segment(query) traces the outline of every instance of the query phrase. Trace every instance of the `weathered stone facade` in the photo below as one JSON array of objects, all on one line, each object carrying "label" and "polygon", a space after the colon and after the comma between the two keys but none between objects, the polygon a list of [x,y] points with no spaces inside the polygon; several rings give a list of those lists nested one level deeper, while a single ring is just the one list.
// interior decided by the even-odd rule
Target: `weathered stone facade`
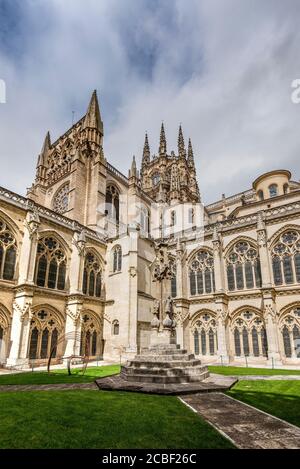
[{"label": "weathered stone facade", "polygon": [[[300,183],[291,180],[291,174],[285,170],[272,171],[259,177],[253,184],[252,189],[204,207],[203,240],[198,237],[194,210],[200,201],[192,146],[190,140],[186,151],[181,126],[178,139],[178,153],[168,154],[165,133],[162,125],[158,155],[151,158],[147,135],[145,141],[140,175],[134,158],[127,178],[107,162],[103,148],[104,132],[96,93],[93,93],[86,115],[53,144],[47,134],[38,162],[35,181],[24,198],[0,187],[0,362],[9,366],[27,366],[33,359],[36,364],[44,363],[51,352],[57,361],[71,355],[81,355],[88,350],[88,356],[115,360],[121,355],[131,357],[149,344],[153,306],[159,295],[158,284],[153,281],[156,263],[156,240],[164,237],[162,213],[156,204],[169,207],[167,224],[171,227],[166,240],[173,277],[165,280],[164,291],[174,298],[177,340],[180,345],[205,361],[300,364]],[[183,233],[177,228],[179,204],[189,204],[187,228]]]}]

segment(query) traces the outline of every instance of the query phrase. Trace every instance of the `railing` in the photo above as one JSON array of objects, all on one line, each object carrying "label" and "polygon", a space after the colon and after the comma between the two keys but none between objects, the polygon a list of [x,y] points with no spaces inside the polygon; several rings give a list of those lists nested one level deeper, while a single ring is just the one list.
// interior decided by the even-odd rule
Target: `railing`
[{"label": "railing", "polygon": [[107,166],[107,170],[114,174],[116,176],[120,179],[127,185],[128,185],[128,178],[109,163],[107,161],[106,166]]}]

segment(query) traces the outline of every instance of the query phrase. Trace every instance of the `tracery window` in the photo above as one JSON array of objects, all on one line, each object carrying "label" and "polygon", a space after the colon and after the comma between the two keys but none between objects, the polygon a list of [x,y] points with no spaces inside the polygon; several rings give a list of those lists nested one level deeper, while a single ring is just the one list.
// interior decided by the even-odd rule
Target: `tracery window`
[{"label": "tracery window", "polygon": [[267,340],[265,327],[263,321],[255,311],[243,311],[234,320],[231,325],[235,352],[235,356],[239,357],[242,356],[252,356],[256,357],[263,356],[267,356]]},{"label": "tracery window", "polygon": [[53,204],[53,210],[61,214],[65,213],[68,209],[69,205],[69,184],[64,184],[58,191],[54,197]]},{"label": "tracery window", "polygon": [[102,273],[101,266],[99,261],[93,253],[88,252],[85,257],[83,276],[83,283],[82,290],[85,295],[99,297],[101,296],[101,289]]},{"label": "tracery window", "polygon": [[284,351],[285,356],[288,358],[300,358],[300,307],[291,310],[281,321],[280,327],[281,331]]},{"label": "tracery window", "polygon": [[57,355],[57,351],[58,339],[61,329],[56,317],[53,313],[46,310],[42,310],[34,313],[30,325],[30,329],[29,350],[28,354],[30,359],[44,359],[49,358],[51,351],[53,351],[52,356],[54,359]]},{"label": "tracery window", "polygon": [[261,287],[261,274],[260,263],[257,249],[253,247],[246,241],[238,241],[232,248],[228,254],[226,259],[227,269],[227,276],[228,290],[232,291],[235,290],[250,289],[256,287]]},{"label": "tracery window", "polygon": [[189,269],[190,289],[190,294],[193,295],[209,294],[215,291],[214,266],[212,253],[202,250],[201,250],[196,253],[191,261]]},{"label": "tracery window", "polygon": [[0,278],[6,280],[12,280],[14,279],[16,259],[17,245],[15,237],[9,227],[4,221],[0,219]]},{"label": "tracery window", "polygon": [[100,326],[94,318],[89,314],[84,314],[82,318],[81,332],[80,355],[87,355],[88,357],[95,356],[100,354],[100,341],[101,337],[100,330]]},{"label": "tracery window", "polygon": [[274,283],[276,285],[300,283],[300,234],[296,231],[291,230],[282,234],[272,250],[272,260]]},{"label": "tracery window", "polygon": [[117,189],[113,185],[109,185],[106,190],[106,195],[105,212],[108,217],[109,218],[114,221],[114,222],[119,223],[119,193]]},{"label": "tracery window", "polygon": [[61,290],[65,290],[66,264],[66,255],[60,243],[53,237],[46,237],[39,240],[38,244],[37,253],[36,266],[35,281],[38,286]]},{"label": "tracery window", "polygon": [[194,351],[195,355],[216,355],[218,347],[217,338],[217,327],[216,322],[214,318],[211,314],[207,313],[202,313],[195,324],[193,335],[194,333]]},{"label": "tracery window", "polygon": [[113,272],[120,272],[122,268],[122,251],[121,246],[117,245],[119,246],[114,247],[113,252],[112,250],[113,264]]}]

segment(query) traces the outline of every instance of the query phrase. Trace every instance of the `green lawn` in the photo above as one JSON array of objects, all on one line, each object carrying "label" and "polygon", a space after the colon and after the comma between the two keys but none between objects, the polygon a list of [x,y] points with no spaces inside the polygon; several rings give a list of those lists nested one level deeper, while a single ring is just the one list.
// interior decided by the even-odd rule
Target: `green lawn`
[{"label": "green lawn", "polygon": [[256,368],[246,367],[224,366],[208,366],[210,372],[215,373],[226,375],[259,375],[263,376],[276,375],[300,375],[300,370],[292,370],[276,369]]},{"label": "green lawn", "polygon": [[0,448],[108,448],[112,449],[121,448],[233,448],[232,444],[180,401],[176,397],[166,396],[153,396],[133,393],[89,391],[73,390],[75,391],[60,391],[14,392],[0,393]]},{"label": "green lawn", "polygon": [[274,381],[257,380],[253,381],[239,381],[227,394],[246,403],[289,422],[300,427],[300,381],[293,380],[287,381]]},{"label": "green lawn", "polygon": [[37,371],[13,374],[0,375],[0,385],[17,384],[23,385],[26,384],[38,384],[71,383],[85,383],[94,381],[97,378],[119,373],[120,369],[120,365],[107,365],[109,366],[91,367],[87,368],[83,375],[81,368],[71,370],[72,375],[69,375],[66,369],[50,371],[50,373]]}]

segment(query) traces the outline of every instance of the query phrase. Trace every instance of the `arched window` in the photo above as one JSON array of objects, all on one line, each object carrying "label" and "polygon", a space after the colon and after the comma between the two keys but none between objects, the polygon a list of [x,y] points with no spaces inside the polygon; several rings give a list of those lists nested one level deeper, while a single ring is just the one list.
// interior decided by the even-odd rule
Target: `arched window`
[{"label": "arched window", "polygon": [[152,175],[152,185],[155,186],[160,182],[160,174],[158,173],[156,173]]},{"label": "arched window", "polygon": [[246,241],[238,241],[231,249],[226,258],[227,270],[227,282],[229,291],[257,288],[261,287],[261,276],[260,263],[257,249],[252,246]]},{"label": "arched window", "polygon": [[45,310],[41,310],[34,313],[31,321],[30,328],[29,350],[28,355],[30,360],[37,359],[45,359],[49,358],[51,351],[53,359],[57,354],[58,335],[61,331],[61,327],[58,322],[56,316],[52,312]]},{"label": "arched window", "polygon": [[2,220],[0,220],[0,278],[6,280],[12,280],[14,279],[16,259],[16,253],[17,247],[16,240],[11,230],[7,224]]},{"label": "arched window", "polygon": [[81,356],[94,357],[100,355],[101,351],[101,334],[100,323],[94,318],[93,318],[91,314],[85,313],[82,318],[81,327],[81,333],[80,354]]},{"label": "arched window", "polygon": [[171,297],[174,298],[177,296],[177,281],[176,272],[177,274],[176,263],[174,259],[170,264],[171,280],[170,279],[171,285]]},{"label": "arched window", "polygon": [[35,281],[38,286],[61,290],[65,290],[66,264],[66,255],[60,243],[53,237],[45,237],[38,242],[35,277]]},{"label": "arched window", "polygon": [[289,311],[290,312],[281,319],[280,325],[285,356],[288,358],[300,358],[300,308],[294,308]]},{"label": "arched window", "polygon": [[204,313],[200,315],[195,324],[194,333],[194,346],[195,354],[198,355],[199,354],[204,356],[207,355],[217,355],[217,329],[216,322],[214,318],[210,313]]},{"label": "arched window", "polygon": [[261,317],[255,312],[250,310],[241,312],[238,316],[237,315],[231,325],[231,329],[235,348],[235,356],[239,357],[242,356],[249,356],[262,357],[267,355],[267,347],[265,326]]},{"label": "arched window", "polygon": [[274,283],[276,285],[300,283],[300,235],[298,231],[290,230],[284,233],[280,236],[272,250],[272,260]]},{"label": "arched window", "polygon": [[83,283],[82,290],[85,295],[99,297],[101,296],[101,289],[102,273],[101,266],[99,261],[93,253],[88,252],[85,257],[84,269],[83,274]]},{"label": "arched window", "polygon": [[120,272],[122,268],[122,251],[121,246],[117,245],[119,246],[115,246],[112,252],[113,262],[113,272]]},{"label": "arched window", "polygon": [[269,187],[269,194],[270,198],[275,197],[278,195],[278,188],[277,184],[271,184]]},{"label": "arched window", "polygon": [[112,185],[109,185],[106,190],[106,199],[105,212],[108,218],[118,224],[119,222],[119,193],[116,188]]},{"label": "arched window", "polygon": [[257,194],[259,200],[262,201],[264,199],[264,195],[262,190],[259,190]]},{"label": "arched window", "polygon": [[66,212],[68,210],[69,204],[69,191],[70,193],[69,183],[65,184],[59,189],[54,197],[53,202],[53,210],[57,212],[62,214]]},{"label": "arched window", "polygon": [[199,355],[199,333],[197,329],[194,332],[194,351],[195,355]]},{"label": "arched window", "polygon": [[193,295],[210,294],[215,290],[214,269],[213,258],[212,254],[203,250],[199,250],[194,256],[191,261],[189,269],[190,289],[190,294]]},{"label": "arched window", "polygon": [[114,321],[113,324],[113,335],[119,335],[119,323],[118,321]]}]

